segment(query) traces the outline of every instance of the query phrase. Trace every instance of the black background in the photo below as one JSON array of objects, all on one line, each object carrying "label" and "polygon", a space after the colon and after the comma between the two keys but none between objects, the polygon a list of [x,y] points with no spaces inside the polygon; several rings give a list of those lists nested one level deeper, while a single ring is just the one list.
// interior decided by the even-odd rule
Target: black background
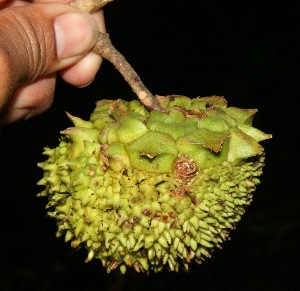
[{"label": "black background", "polygon": [[110,63],[104,62],[94,82],[88,88],[78,89],[58,80],[54,104],[47,112],[32,120],[2,127],[0,134],[0,290],[75,290],[287,290],[300,290],[299,276],[300,216],[298,143],[299,79],[299,7],[291,1],[278,2],[254,1],[220,1],[116,0],[105,8],[107,29],[115,46],[122,52],[137,71],[149,90],[158,95],[180,94],[192,97],[214,95],[224,95],[229,105],[244,108],[255,108],[259,109],[253,125],[273,135],[273,139],[263,142],[267,154],[264,173],[251,205],[247,210],[238,227],[231,235],[231,241],[225,242],[222,249],[214,252],[212,258],[200,265],[193,264],[189,273],[164,273],[147,275],[130,272],[121,277],[117,272],[106,274],[99,261],[84,264],[86,252],[80,251],[76,252],[61,239],[55,238],[56,227],[55,222],[46,216],[45,199],[37,198],[36,194],[42,189],[35,185],[42,175],[36,164],[44,159],[41,153],[44,146],[56,147],[60,130],[72,125],[65,115],[65,111],[86,119],[92,111],[98,99],[134,99],[134,94]]}]

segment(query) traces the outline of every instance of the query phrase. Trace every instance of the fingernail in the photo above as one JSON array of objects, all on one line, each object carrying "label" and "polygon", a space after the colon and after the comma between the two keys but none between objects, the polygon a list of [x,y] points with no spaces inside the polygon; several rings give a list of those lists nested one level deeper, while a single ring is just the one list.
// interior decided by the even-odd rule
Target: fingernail
[{"label": "fingernail", "polygon": [[96,42],[98,29],[96,22],[89,14],[85,13],[68,13],[58,16],[55,20],[54,25],[58,58],[63,59],[80,55],[87,53],[93,47]]},{"label": "fingernail", "polygon": [[32,113],[32,109],[28,108],[18,108],[12,110],[14,111],[10,112],[0,119],[0,123],[5,124],[12,123],[21,120],[26,120],[30,118]]},{"label": "fingernail", "polygon": [[84,88],[88,86],[94,81],[95,77],[92,79],[92,80],[87,83],[83,85],[78,87],[79,88]]}]

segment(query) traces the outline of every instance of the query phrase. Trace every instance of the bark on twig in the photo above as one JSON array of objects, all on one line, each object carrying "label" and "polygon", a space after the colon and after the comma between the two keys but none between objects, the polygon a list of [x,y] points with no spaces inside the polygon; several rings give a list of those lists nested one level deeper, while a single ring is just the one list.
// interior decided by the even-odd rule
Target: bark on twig
[{"label": "bark on twig", "polygon": [[134,92],[140,100],[147,108],[151,110],[155,110],[164,111],[164,109],[157,100],[145,86],[138,75],[135,71],[120,52],[115,49],[111,42],[108,34],[99,32],[98,40],[96,44],[93,49],[93,51],[100,55],[107,60],[112,63],[115,67],[122,75],[126,81],[131,87]]},{"label": "bark on twig", "polygon": [[[166,111],[161,105],[156,98],[145,86],[136,72],[121,53],[113,46],[107,33],[103,33],[99,31],[98,39],[92,51],[100,55],[105,59],[112,63],[115,67],[122,75],[126,81],[131,87],[133,91],[144,105],[150,110]],[[95,12],[113,0],[76,0],[71,4],[89,13]]]}]

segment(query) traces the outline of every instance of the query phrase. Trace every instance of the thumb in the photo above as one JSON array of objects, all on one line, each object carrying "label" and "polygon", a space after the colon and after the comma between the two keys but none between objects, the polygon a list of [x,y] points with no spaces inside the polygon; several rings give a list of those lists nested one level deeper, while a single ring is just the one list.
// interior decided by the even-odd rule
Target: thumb
[{"label": "thumb", "polygon": [[1,23],[0,36],[0,109],[4,106],[13,92],[19,87],[67,67],[79,61],[86,53],[90,51],[96,42],[97,38],[98,27],[96,22],[91,16],[68,4],[54,3],[43,3],[21,6],[17,6],[6,9],[0,11],[0,23]]}]

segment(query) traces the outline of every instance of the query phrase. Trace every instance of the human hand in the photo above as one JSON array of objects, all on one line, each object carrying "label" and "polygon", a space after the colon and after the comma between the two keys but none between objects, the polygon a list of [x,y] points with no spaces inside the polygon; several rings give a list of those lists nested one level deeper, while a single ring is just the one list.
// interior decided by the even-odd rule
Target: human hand
[{"label": "human hand", "polygon": [[92,82],[102,62],[102,58],[91,51],[97,39],[98,31],[105,32],[104,18],[102,11],[96,12],[92,16],[66,3],[72,2],[72,0],[50,0],[21,1],[17,0],[0,0],[0,119],[1,123],[9,123],[30,118],[48,109],[52,103],[54,94],[57,72],[67,82],[78,87],[83,87]]}]

